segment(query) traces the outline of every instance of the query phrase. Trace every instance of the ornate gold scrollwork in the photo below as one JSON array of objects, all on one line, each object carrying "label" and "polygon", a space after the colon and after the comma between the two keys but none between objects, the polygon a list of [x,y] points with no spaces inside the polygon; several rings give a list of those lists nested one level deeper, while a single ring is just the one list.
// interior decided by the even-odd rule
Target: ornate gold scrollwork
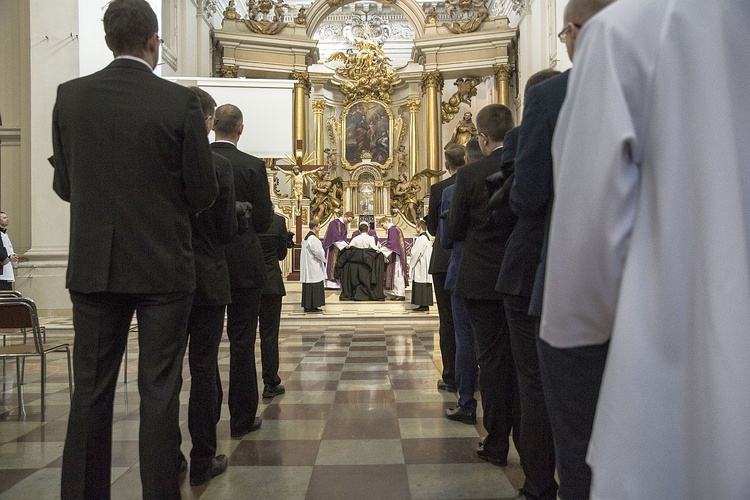
[{"label": "ornate gold scrollwork", "polygon": [[407,108],[410,113],[418,113],[421,107],[421,100],[419,99],[408,99],[406,104]]},{"label": "ornate gold scrollwork", "polygon": [[449,123],[456,115],[460,109],[460,103],[464,103],[470,105],[472,97],[476,96],[477,92],[477,86],[482,80],[478,77],[468,77],[464,78],[458,78],[455,83],[458,88],[456,92],[446,101],[442,101],[442,123]]},{"label": "ornate gold scrollwork", "polygon": [[[326,101],[322,99],[320,100],[314,100],[311,102],[311,106],[314,112],[317,113],[323,113],[326,107]],[[309,77],[308,80],[309,82]]]},{"label": "ornate gold scrollwork", "polygon": [[395,76],[395,70],[390,66],[388,57],[384,53],[379,45],[374,41],[362,39],[354,39],[359,49],[356,53],[350,50],[345,53],[340,51],[333,54],[327,59],[326,63],[334,61],[344,62],[343,66],[336,68],[335,72],[344,79],[340,88],[345,95],[344,106],[358,100],[376,100],[385,103],[390,103],[390,94],[393,89],[392,82]]},{"label": "ornate gold scrollwork", "polygon": [[479,27],[489,16],[489,11],[487,7],[488,0],[446,0],[446,12],[451,19],[451,22],[442,24],[452,32],[458,34],[464,34],[476,31]]}]

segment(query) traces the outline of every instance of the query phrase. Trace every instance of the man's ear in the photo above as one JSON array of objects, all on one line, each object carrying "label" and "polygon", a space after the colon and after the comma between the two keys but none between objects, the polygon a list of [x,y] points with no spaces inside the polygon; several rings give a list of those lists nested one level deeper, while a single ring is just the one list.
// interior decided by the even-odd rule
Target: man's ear
[{"label": "man's ear", "polygon": [[240,125],[238,129],[238,136],[242,134],[244,130],[244,123]]}]

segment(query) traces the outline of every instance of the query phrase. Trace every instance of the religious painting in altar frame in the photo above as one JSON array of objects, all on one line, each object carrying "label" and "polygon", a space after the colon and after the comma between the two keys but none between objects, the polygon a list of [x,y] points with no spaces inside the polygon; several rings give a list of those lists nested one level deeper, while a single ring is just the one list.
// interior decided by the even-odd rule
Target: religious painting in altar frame
[{"label": "religious painting in altar frame", "polygon": [[342,149],[343,153],[341,161],[344,168],[351,171],[361,164],[375,164],[384,171],[390,168],[393,162],[392,151],[394,120],[392,112],[388,106],[381,102],[373,100],[359,100],[349,104],[342,113],[341,128]]}]

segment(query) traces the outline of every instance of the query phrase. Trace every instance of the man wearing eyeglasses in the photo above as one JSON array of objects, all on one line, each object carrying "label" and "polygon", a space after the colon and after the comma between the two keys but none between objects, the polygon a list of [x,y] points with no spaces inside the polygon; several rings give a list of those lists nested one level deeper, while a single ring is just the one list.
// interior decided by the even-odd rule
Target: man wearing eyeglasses
[{"label": "man wearing eyeglasses", "polygon": [[[557,493],[562,500],[588,498],[591,479],[591,471],[585,460],[608,345],[588,346],[584,349],[557,349],[538,339],[539,366],[546,405],[554,438],[556,461],[560,483]],[[523,118],[519,133],[519,143],[515,165],[515,180],[510,193],[511,208],[519,217],[518,226],[541,224],[544,228],[540,258],[531,292],[528,313],[537,319],[537,338],[539,329],[538,322],[542,313],[547,239],[552,208],[553,190],[553,164],[551,146],[559,112],[564,102],[570,71],[566,72],[531,87],[526,94]],[[614,0],[570,0],[565,9],[563,18],[564,26],[558,37],[565,45],[572,62],[579,31],[586,22]],[[528,233],[528,248],[535,248],[534,233]]]}]

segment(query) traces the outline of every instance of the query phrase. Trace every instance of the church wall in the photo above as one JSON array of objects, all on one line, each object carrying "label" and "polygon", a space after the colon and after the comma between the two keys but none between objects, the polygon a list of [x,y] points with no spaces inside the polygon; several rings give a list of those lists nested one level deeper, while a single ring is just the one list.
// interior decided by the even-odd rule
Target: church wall
[{"label": "church wall", "polygon": [[2,123],[0,127],[0,210],[6,211],[11,219],[12,238],[16,252],[20,254],[30,246],[30,178],[27,166],[30,149],[28,137],[30,125],[28,112],[29,78],[29,27],[28,14],[29,6],[27,0],[0,0],[0,118]]}]

